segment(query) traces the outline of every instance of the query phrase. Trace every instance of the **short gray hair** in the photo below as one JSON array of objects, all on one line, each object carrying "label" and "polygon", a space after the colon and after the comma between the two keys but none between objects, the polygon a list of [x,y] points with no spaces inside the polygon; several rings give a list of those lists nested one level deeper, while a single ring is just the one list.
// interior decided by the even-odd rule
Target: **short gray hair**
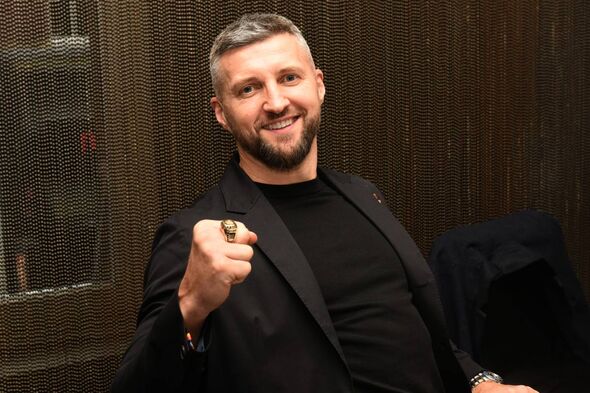
[{"label": "short gray hair", "polygon": [[219,61],[223,54],[233,49],[249,45],[266,39],[278,34],[287,33],[296,37],[299,43],[308,53],[312,66],[315,67],[309,47],[300,30],[288,19],[282,16],[275,14],[269,14],[255,13],[253,14],[246,14],[226,27],[216,38],[211,49],[209,59],[209,64],[212,83],[216,95],[219,95],[219,86],[221,79],[219,73]]}]

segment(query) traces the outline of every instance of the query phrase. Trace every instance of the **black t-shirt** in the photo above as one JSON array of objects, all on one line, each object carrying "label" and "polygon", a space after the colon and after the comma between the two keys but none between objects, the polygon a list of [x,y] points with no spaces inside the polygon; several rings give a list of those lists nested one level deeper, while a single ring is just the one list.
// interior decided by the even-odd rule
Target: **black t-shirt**
[{"label": "black t-shirt", "polygon": [[429,333],[412,301],[405,273],[396,251],[372,223],[341,195],[319,179],[288,185],[258,185],[284,222],[306,257],[317,279],[343,351],[352,374],[355,390],[360,393],[378,392],[423,393],[443,392],[444,388],[434,358]]}]

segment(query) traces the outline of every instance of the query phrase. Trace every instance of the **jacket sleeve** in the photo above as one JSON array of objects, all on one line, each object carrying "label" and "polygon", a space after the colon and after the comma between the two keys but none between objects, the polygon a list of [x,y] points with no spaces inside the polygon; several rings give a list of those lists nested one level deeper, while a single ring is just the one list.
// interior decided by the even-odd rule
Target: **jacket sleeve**
[{"label": "jacket sleeve", "polygon": [[152,255],[144,276],[144,295],[137,322],[137,330],[117,372],[111,390],[113,392],[173,392],[183,390],[183,386],[191,386],[191,391],[199,391],[198,387],[203,383],[202,378],[206,353],[191,353],[183,359],[181,355],[181,347],[184,341],[184,331],[183,320],[178,301],[178,287],[184,273],[190,249],[190,232],[171,219],[158,229],[152,246]]},{"label": "jacket sleeve", "polygon": [[469,354],[465,352],[460,349],[451,341],[451,347],[453,350],[453,352],[465,374],[468,380],[469,380],[479,373],[485,369],[482,366],[475,362]]}]

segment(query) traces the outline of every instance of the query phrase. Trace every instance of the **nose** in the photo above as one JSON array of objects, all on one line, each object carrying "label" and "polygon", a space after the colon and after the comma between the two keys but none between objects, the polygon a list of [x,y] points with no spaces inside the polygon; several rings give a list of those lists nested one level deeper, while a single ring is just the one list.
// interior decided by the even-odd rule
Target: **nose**
[{"label": "nose", "polygon": [[268,86],[266,89],[266,97],[265,101],[263,105],[263,110],[273,113],[282,113],[289,103],[289,100],[285,96],[281,90],[279,86]]}]

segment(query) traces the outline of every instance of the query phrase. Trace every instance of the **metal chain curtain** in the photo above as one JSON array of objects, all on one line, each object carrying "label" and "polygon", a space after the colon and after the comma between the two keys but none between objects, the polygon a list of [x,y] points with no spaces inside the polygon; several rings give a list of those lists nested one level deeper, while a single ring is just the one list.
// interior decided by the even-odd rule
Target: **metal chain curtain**
[{"label": "metal chain curtain", "polygon": [[326,78],[327,93],[320,139],[320,163],[370,178],[384,191],[390,205],[426,254],[435,236],[457,225],[481,221],[527,207],[538,208],[554,214],[562,224],[573,264],[588,294],[590,290],[590,203],[589,70],[590,58],[589,3],[582,1],[494,1],[460,0],[436,3],[427,1],[170,1],[166,2],[72,0],[3,1],[0,20],[0,392],[106,391],[134,329],[136,313],[141,297],[143,272],[155,228],[161,221],[215,183],[234,148],[231,138],[217,126],[209,105],[210,85],[206,60],[210,44],[219,30],[244,12],[280,12],[301,27]]}]

